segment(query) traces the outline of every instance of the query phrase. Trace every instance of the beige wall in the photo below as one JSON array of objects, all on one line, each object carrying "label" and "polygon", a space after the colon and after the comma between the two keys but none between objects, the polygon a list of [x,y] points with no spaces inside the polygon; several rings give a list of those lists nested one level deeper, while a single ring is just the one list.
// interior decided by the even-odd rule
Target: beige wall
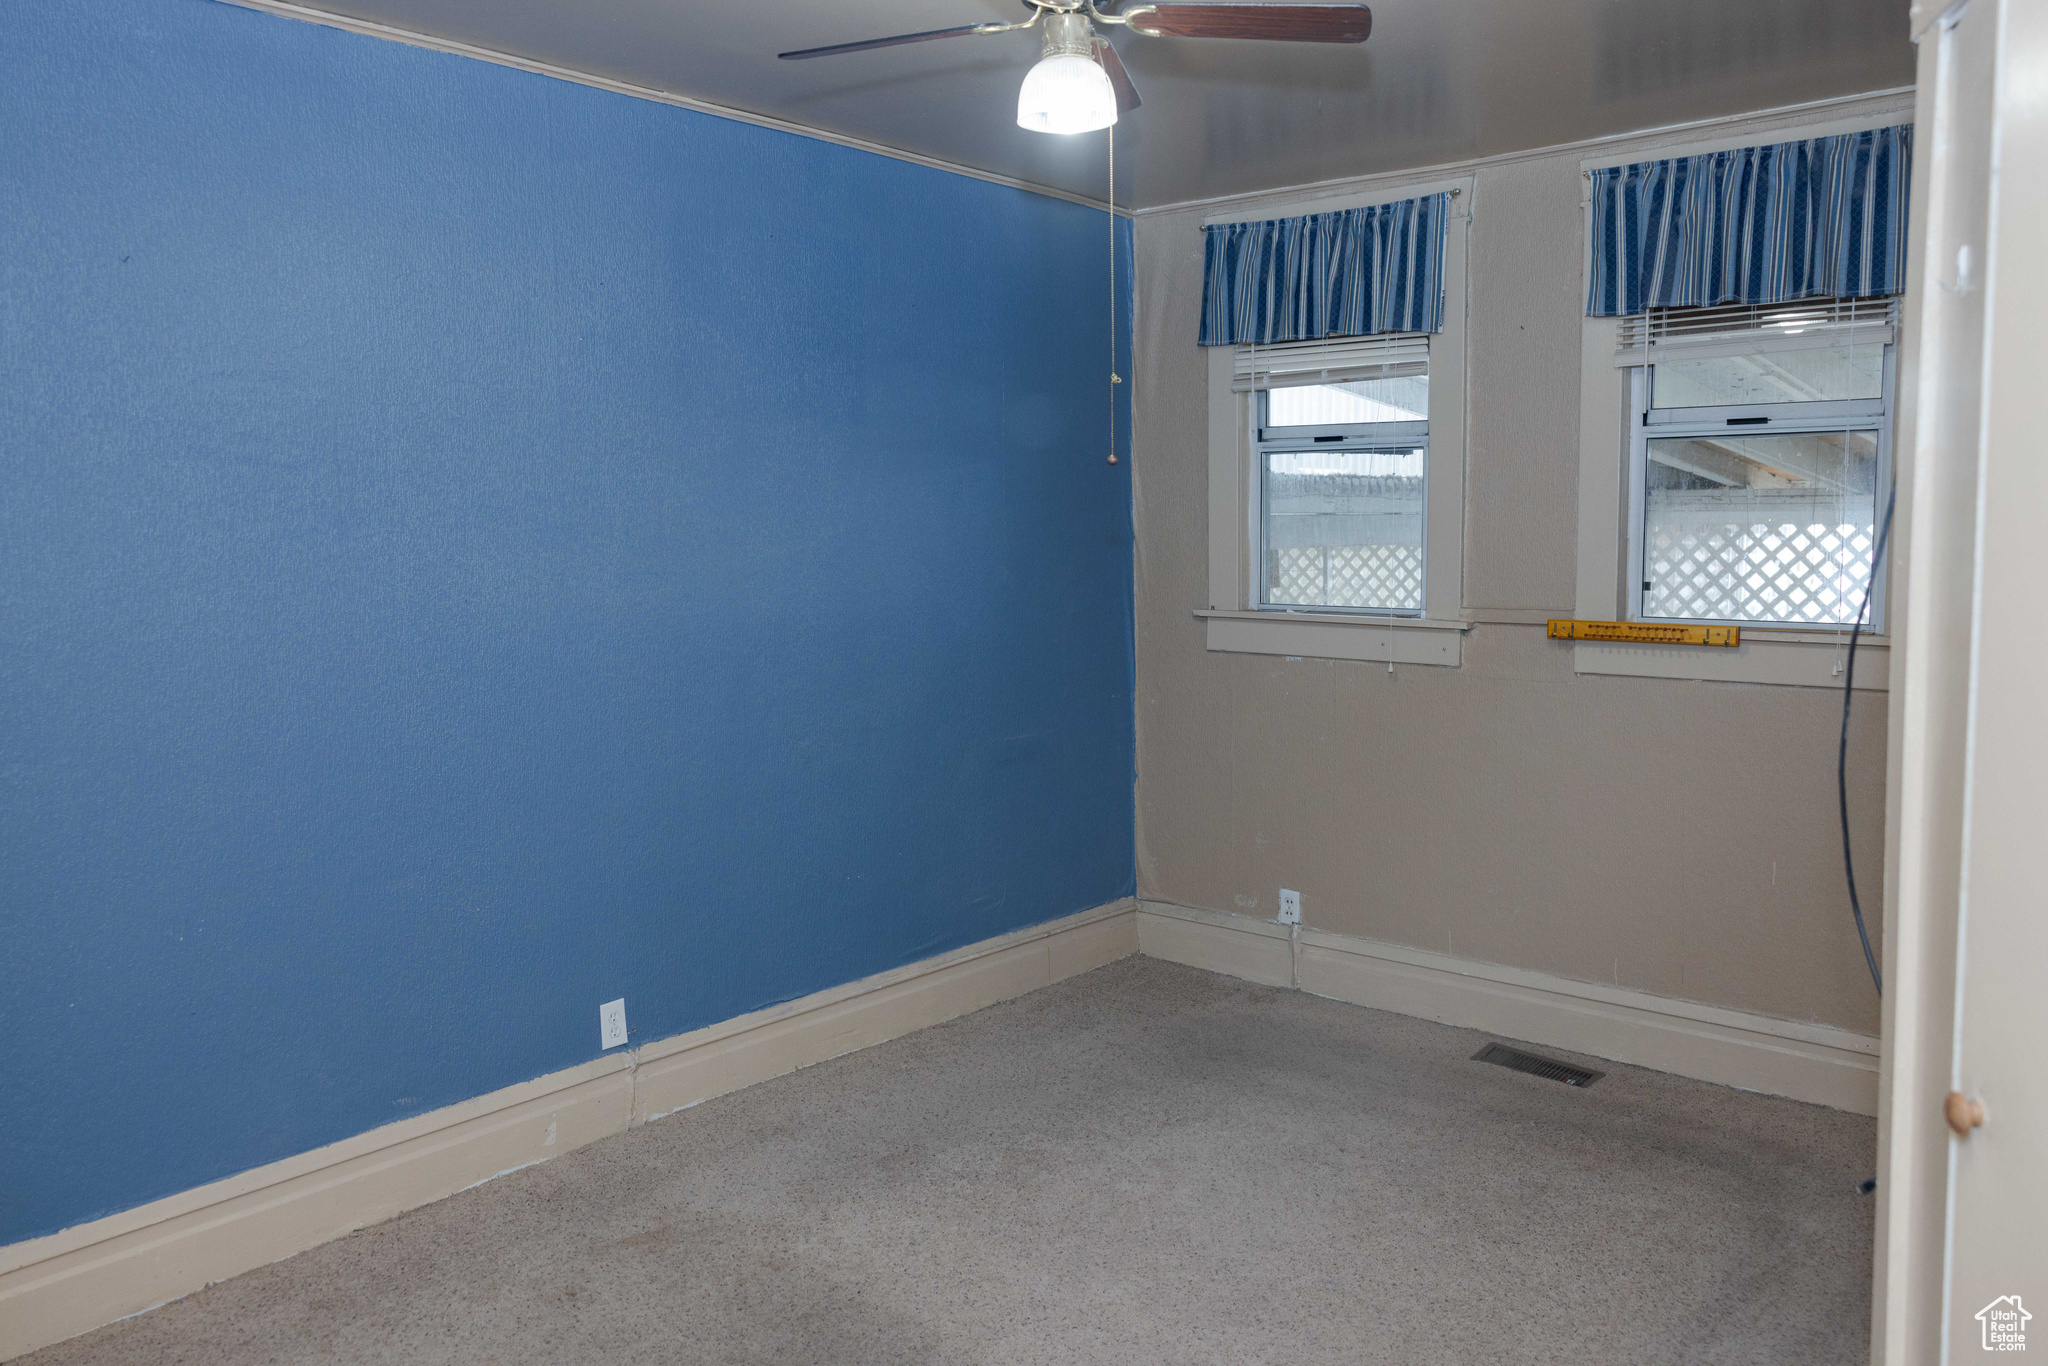
[{"label": "beige wall", "polygon": [[[1574,675],[1570,646],[1547,641],[1540,626],[1481,624],[1468,633],[1462,668],[1403,666],[1207,652],[1196,610],[1207,606],[1207,362],[1195,341],[1202,284],[1202,219],[1214,206],[1148,213],[1138,218],[1134,473],[1137,534],[1138,872],[1141,896],[1271,917],[1278,887],[1299,889],[1312,927],[1751,1011],[1874,1032],[1879,1019],[1844,890],[1834,781],[1841,695],[1830,690]],[[1581,148],[1477,168],[1469,272],[1469,431],[1463,603],[1470,609],[1542,609],[1569,616],[1574,602],[1582,298]],[[1850,752],[1852,819],[1868,919],[1879,919],[1886,695],[1859,691]]]}]

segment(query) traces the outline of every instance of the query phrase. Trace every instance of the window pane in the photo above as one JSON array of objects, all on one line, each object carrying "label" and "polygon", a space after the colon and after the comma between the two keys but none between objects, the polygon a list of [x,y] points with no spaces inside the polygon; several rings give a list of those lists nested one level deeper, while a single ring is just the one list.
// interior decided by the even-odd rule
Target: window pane
[{"label": "window pane", "polygon": [[1422,545],[1426,452],[1421,447],[1399,450],[1266,453],[1262,468],[1266,572],[1265,601],[1273,604],[1420,611],[1423,604]]},{"label": "window pane", "polygon": [[1643,616],[1847,625],[1856,618],[1871,571],[1878,436],[1872,430],[1799,435],[1707,436],[1648,441]]},{"label": "window pane", "polygon": [[1428,376],[1420,375],[1268,389],[1266,425],[1272,427],[1420,421],[1427,420]]},{"label": "window pane", "polygon": [[1882,395],[1883,345],[1764,351],[1745,355],[1659,361],[1653,368],[1652,407],[1667,408],[1875,399]]}]

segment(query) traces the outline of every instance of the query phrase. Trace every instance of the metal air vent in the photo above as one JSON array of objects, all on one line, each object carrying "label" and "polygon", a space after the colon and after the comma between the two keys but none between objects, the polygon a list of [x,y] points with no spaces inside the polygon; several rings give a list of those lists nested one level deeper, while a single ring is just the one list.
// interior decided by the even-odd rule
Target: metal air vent
[{"label": "metal air vent", "polygon": [[1582,1088],[1590,1085],[1606,1074],[1527,1053],[1498,1043],[1490,1043],[1473,1056],[1473,1060],[1482,1061]]}]

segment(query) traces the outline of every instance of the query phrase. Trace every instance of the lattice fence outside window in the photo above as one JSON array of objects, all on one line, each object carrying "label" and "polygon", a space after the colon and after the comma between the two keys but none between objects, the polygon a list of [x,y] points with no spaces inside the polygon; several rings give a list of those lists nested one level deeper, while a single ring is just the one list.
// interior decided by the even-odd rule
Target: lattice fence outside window
[{"label": "lattice fence outside window", "polygon": [[1314,546],[1269,549],[1268,601],[1276,604],[1368,608],[1397,611],[1419,611],[1422,607],[1423,553],[1419,545],[1370,545],[1362,546]]},{"label": "lattice fence outside window", "polygon": [[1871,574],[1873,534],[1871,525],[1779,522],[1737,522],[1653,517],[1646,526],[1644,616],[1848,625],[1857,618]]}]

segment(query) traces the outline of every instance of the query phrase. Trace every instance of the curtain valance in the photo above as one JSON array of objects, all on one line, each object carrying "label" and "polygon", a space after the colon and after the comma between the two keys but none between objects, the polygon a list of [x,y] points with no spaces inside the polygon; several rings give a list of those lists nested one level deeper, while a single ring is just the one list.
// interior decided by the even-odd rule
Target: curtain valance
[{"label": "curtain valance", "polygon": [[1912,126],[1902,126],[1606,168],[1592,171],[1592,254],[1587,315],[1631,315],[1656,307],[1778,303],[1814,297],[1854,298],[1903,292]]},{"label": "curtain valance", "polygon": [[1443,254],[1450,195],[1443,193],[1390,203],[1282,219],[1212,225],[1206,229],[1204,297],[1200,337],[1201,345],[1270,344],[1345,335],[1441,331],[1443,307]]}]

